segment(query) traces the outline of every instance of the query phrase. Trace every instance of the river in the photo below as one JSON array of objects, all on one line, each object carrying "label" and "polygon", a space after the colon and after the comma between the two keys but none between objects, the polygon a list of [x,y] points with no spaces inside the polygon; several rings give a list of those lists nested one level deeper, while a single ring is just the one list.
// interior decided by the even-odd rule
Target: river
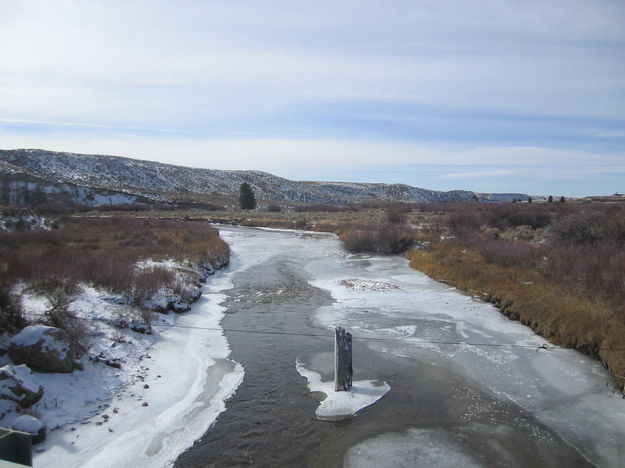
[{"label": "river", "polygon": [[[405,467],[456,466],[546,467],[623,466],[625,455],[625,404],[601,365],[571,350],[539,348],[547,342],[519,323],[508,320],[492,306],[438,282],[410,268],[405,258],[347,254],[336,237],[328,234],[222,227],[221,235],[232,247],[232,262],[226,274],[232,288],[220,292],[226,314],[221,323],[231,351],[230,358],[244,368],[244,379],[210,430],[177,460],[176,467],[216,466]],[[332,329],[339,324],[354,333],[354,381],[370,380],[391,387],[385,396],[352,417],[331,421],[318,419],[315,412],[325,395],[310,391],[307,380],[298,372],[297,363],[329,381],[333,378]]]}]

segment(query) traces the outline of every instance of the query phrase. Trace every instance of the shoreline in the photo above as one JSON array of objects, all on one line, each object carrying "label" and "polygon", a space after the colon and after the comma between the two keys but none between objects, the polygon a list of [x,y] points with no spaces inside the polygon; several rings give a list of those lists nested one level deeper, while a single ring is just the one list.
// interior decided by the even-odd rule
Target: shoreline
[{"label": "shoreline", "polygon": [[[230,348],[220,326],[225,310],[221,304],[226,296],[221,293],[232,286],[222,268],[202,288],[203,295],[183,314],[167,313],[168,323],[154,325],[167,327],[157,333],[153,341],[135,352],[121,370],[107,368],[95,377],[100,390],[109,389],[103,393],[90,395],[86,400],[81,414],[74,414],[74,422],[66,421],[50,432],[47,440],[35,448],[34,458],[35,464],[50,465],[62,458],[66,466],[110,466],[133,458],[143,463],[168,466],[174,463],[178,455],[200,438],[225,409],[225,401],[232,396],[243,379],[244,371],[239,364],[229,359]],[[75,387],[78,392],[93,384],[92,369],[85,366],[86,372],[74,372],[68,388]],[[125,375],[126,382],[110,388],[115,379],[122,380]],[[50,374],[57,381],[65,376]]]},{"label": "shoreline", "polygon": [[606,305],[580,297],[575,297],[550,284],[535,271],[526,271],[489,265],[487,272],[482,261],[474,252],[450,250],[440,246],[435,249],[413,249],[406,253],[411,267],[436,280],[457,288],[467,294],[494,305],[502,315],[513,321],[517,321],[529,327],[538,335],[560,347],[574,350],[599,362],[609,372],[616,387],[625,393],[625,332]]}]

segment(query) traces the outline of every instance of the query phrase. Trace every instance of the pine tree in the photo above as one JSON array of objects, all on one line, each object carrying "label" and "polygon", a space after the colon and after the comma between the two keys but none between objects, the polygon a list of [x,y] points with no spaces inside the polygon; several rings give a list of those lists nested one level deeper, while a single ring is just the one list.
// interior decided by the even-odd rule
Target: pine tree
[{"label": "pine tree", "polygon": [[565,203],[565,197],[563,196],[561,196],[559,202],[561,203]]},{"label": "pine tree", "polygon": [[553,197],[551,194],[548,198],[548,202],[551,203],[553,202]]},{"label": "pine tree", "polygon": [[246,181],[240,185],[240,193],[239,200],[240,208],[244,210],[248,210],[255,209],[256,205],[256,200],[254,194],[250,185]]}]

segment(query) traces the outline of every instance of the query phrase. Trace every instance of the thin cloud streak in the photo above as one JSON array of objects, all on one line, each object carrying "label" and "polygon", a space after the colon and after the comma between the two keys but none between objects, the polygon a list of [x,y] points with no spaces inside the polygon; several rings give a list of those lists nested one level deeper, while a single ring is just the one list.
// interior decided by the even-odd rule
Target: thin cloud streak
[{"label": "thin cloud streak", "polygon": [[474,178],[491,177],[495,177],[505,175],[511,175],[516,173],[515,171],[505,170],[494,170],[490,171],[482,171],[468,172],[452,173],[444,174],[440,176],[441,178],[454,179]]},{"label": "thin cloud streak", "polygon": [[[557,148],[454,145],[434,145],[405,142],[355,140],[255,138],[171,138],[161,137],[156,139],[131,136],[120,136],[116,138],[89,137],[83,138],[65,138],[61,136],[16,136],[0,133],[3,142],[8,146],[22,146],[27,142],[36,142],[40,145],[57,147],[65,145],[79,149],[71,151],[94,152],[99,144],[106,151],[116,154],[124,153],[130,157],[146,158],[159,156],[164,158],[177,148],[184,149],[184,155],[177,158],[186,164],[198,167],[222,167],[226,164],[242,168],[252,163],[256,169],[294,164],[357,167],[364,164],[371,165],[383,163],[391,165],[408,164],[438,165],[507,166],[547,167],[556,166],[567,168],[592,164],[597,168],[623,165],[622,154],[594,153]],[[210,155],[218,158],[198,164],[203,159],[198,155]]]},{"label": "thin cloud streak", "polygon": [[389,167],[433,165],[441,170],[427,182],[481,184],[493,176],[531,186],[532,180],[571,177],[571,184],[583,184],[577,173],[605,176],[607,191],[624,182],[616,180],[625,161],[625,70],[625,3],[619,0],[570,1],[454,0],[381,3],[376,1],[310,2],[185,1],[171,2],[141,0],[128,3],[69,0],[55,3],[0,0],[0,103],[0,135],[3,147],[39,147],[76,152],[109,153],[203,167],[266,170],[302,179],[313,173],[327,179],[346,176],[360,168],[376,169],[383,175]]}]

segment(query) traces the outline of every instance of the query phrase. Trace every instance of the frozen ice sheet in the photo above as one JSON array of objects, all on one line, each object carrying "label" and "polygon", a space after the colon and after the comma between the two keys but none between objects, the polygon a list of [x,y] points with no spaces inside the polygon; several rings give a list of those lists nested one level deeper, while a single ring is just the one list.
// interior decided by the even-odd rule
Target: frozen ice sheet
[{"label": "frozen ice sheet", "polygon": [[330,419],[339,417],[355,415],[360,410],[373,404],[381,398],[390,390],[390,386],[385,382],[380,385],[374,381],[368,380],[353,382],[352,390],[338,392],[334,390],[334,381],[323,382],[320,374],[306,368],[298,361],[296,361],[296,367],[299,373],[308,380],[308,386],[311,392],[322,392],[327,396],[320,404],[316,411],[316,415],[321,419]]}]

